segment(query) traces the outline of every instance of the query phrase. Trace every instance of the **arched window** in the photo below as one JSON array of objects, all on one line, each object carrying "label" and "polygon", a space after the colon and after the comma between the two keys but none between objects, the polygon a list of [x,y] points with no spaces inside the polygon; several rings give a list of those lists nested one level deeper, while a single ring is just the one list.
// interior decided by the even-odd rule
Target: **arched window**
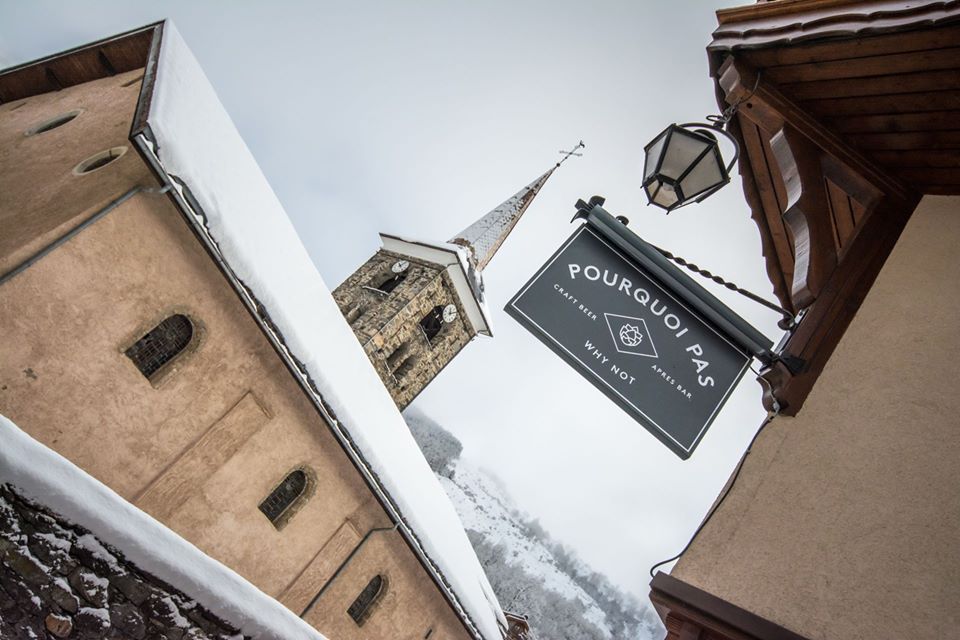
[{"label": "arched window", "polygon": [[417,366],[419,360],[418,355],[414,354],[407,357],[393,372],[395,378],[399,381],[406,377],[407,374]]},{"label": "arched window", "polygon": [[384,293],[390,294],[398,285],[404,281],[407,275],[406,271],[399,273],[392,273],[378,285],[375,288]]},{"label": "arched window", "polygon": [[188,317],[182,314],[175,314],[165,319],[125,351],[125,355],[130,358],[145,377],[149,378],[177,356],[187,347],[194,335],[193,325]]},{"label": "arched window", "polygon": [[387,358],[387,365],[390,370],[395,373],[397,369],[408,355],[410,348],[409,342],[404,342],[397,347]]},{"label": "arched window", "polygon": [[259,505],[259,510],[277,527],[287,520],[285,516],[289,515],[291,509],[305,493],[308,485],[308,476],[304,469],[296,469],[287,475],[284,479]]},{"label": "arched window", "polygon": [[425,315],[419,324],[427,338],[431,343],[440,332],[444,325],[443,316],[443,312],[444,306],[438,305]]},{"label": "arched window", "polygon": [[372,606],[384,593],[385,583],[383,576],[378,574],[373,578],[361,592],[351,605],[347,611],[348,615],[359,625],[362,625],[368,616]]}]

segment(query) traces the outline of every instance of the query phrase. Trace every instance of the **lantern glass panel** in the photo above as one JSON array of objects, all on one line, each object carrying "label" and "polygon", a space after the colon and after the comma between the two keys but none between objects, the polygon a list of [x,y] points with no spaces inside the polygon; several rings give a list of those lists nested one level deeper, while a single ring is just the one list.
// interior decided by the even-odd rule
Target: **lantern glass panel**
[{"label": "lantern glass panel", "polygon": [[675,191],[673,185],[654,180],[646,188],[648,197],[653,204],[660,206],[664,208],[668,208],[674,205],[678,202],[678,196]]},{"label": "lantern glass panel", "polygon": [[712,142],[703,138],[703,137],[675,127],[673,133],[669,138],[669,143],[666,148],[659,173],[666,177],[677,179],[689,168]]},{"label": "lantern glass panel", "polygon": [[662,151],[670,130],[668,129],[649,145],[645,156],[644,177],[644,181],[652,175],[656,171]]},{"label": "lantern glass panel", "polygon": [[716,154],[707,152],[700,160],[680,182],[680,187],[685,198],[690,199],[707,190],[725,182],[725,175],[724,168],[719,164],[723,161]]}]

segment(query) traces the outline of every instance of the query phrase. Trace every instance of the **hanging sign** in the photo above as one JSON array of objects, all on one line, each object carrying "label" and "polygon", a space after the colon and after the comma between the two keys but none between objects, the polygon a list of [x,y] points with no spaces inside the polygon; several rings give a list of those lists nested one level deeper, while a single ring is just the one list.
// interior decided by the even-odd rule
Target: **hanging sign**
[{"label": "hanging sign", "polygon": [[608,238],[587,224],[580,227],[504,308],[507,312],[680,457],[687,460],[748,367],[751,357],[747,349],[732,342],[678,293],[656,278],[636,260],[630,258]]}]

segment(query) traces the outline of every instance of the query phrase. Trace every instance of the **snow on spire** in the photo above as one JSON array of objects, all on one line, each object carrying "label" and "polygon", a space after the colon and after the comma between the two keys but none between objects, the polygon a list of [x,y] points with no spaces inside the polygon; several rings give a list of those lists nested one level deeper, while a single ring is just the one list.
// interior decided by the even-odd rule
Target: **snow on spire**
[{"label": "snow on spire", "polygon": [[480,271],[487,265],[519,220],[541,188],[559,164],[558,164],[523,188],[507,200],[455,236],[448,242],[469,248],[475,268]]}]

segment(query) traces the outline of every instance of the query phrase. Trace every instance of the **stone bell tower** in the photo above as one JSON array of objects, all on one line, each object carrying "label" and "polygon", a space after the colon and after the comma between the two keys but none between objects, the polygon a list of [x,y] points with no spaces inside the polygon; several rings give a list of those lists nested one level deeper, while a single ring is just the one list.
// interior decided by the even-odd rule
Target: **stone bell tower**
[{"label": "stone bell tower", "polygon": [[445,243],[419,242],[381,233],[382,248],[334,290],[334,298],[399,408],[403,410],[476,335],[491,335],[488,311],[485,304],[482,272],[560,162],[510,198]]}]

